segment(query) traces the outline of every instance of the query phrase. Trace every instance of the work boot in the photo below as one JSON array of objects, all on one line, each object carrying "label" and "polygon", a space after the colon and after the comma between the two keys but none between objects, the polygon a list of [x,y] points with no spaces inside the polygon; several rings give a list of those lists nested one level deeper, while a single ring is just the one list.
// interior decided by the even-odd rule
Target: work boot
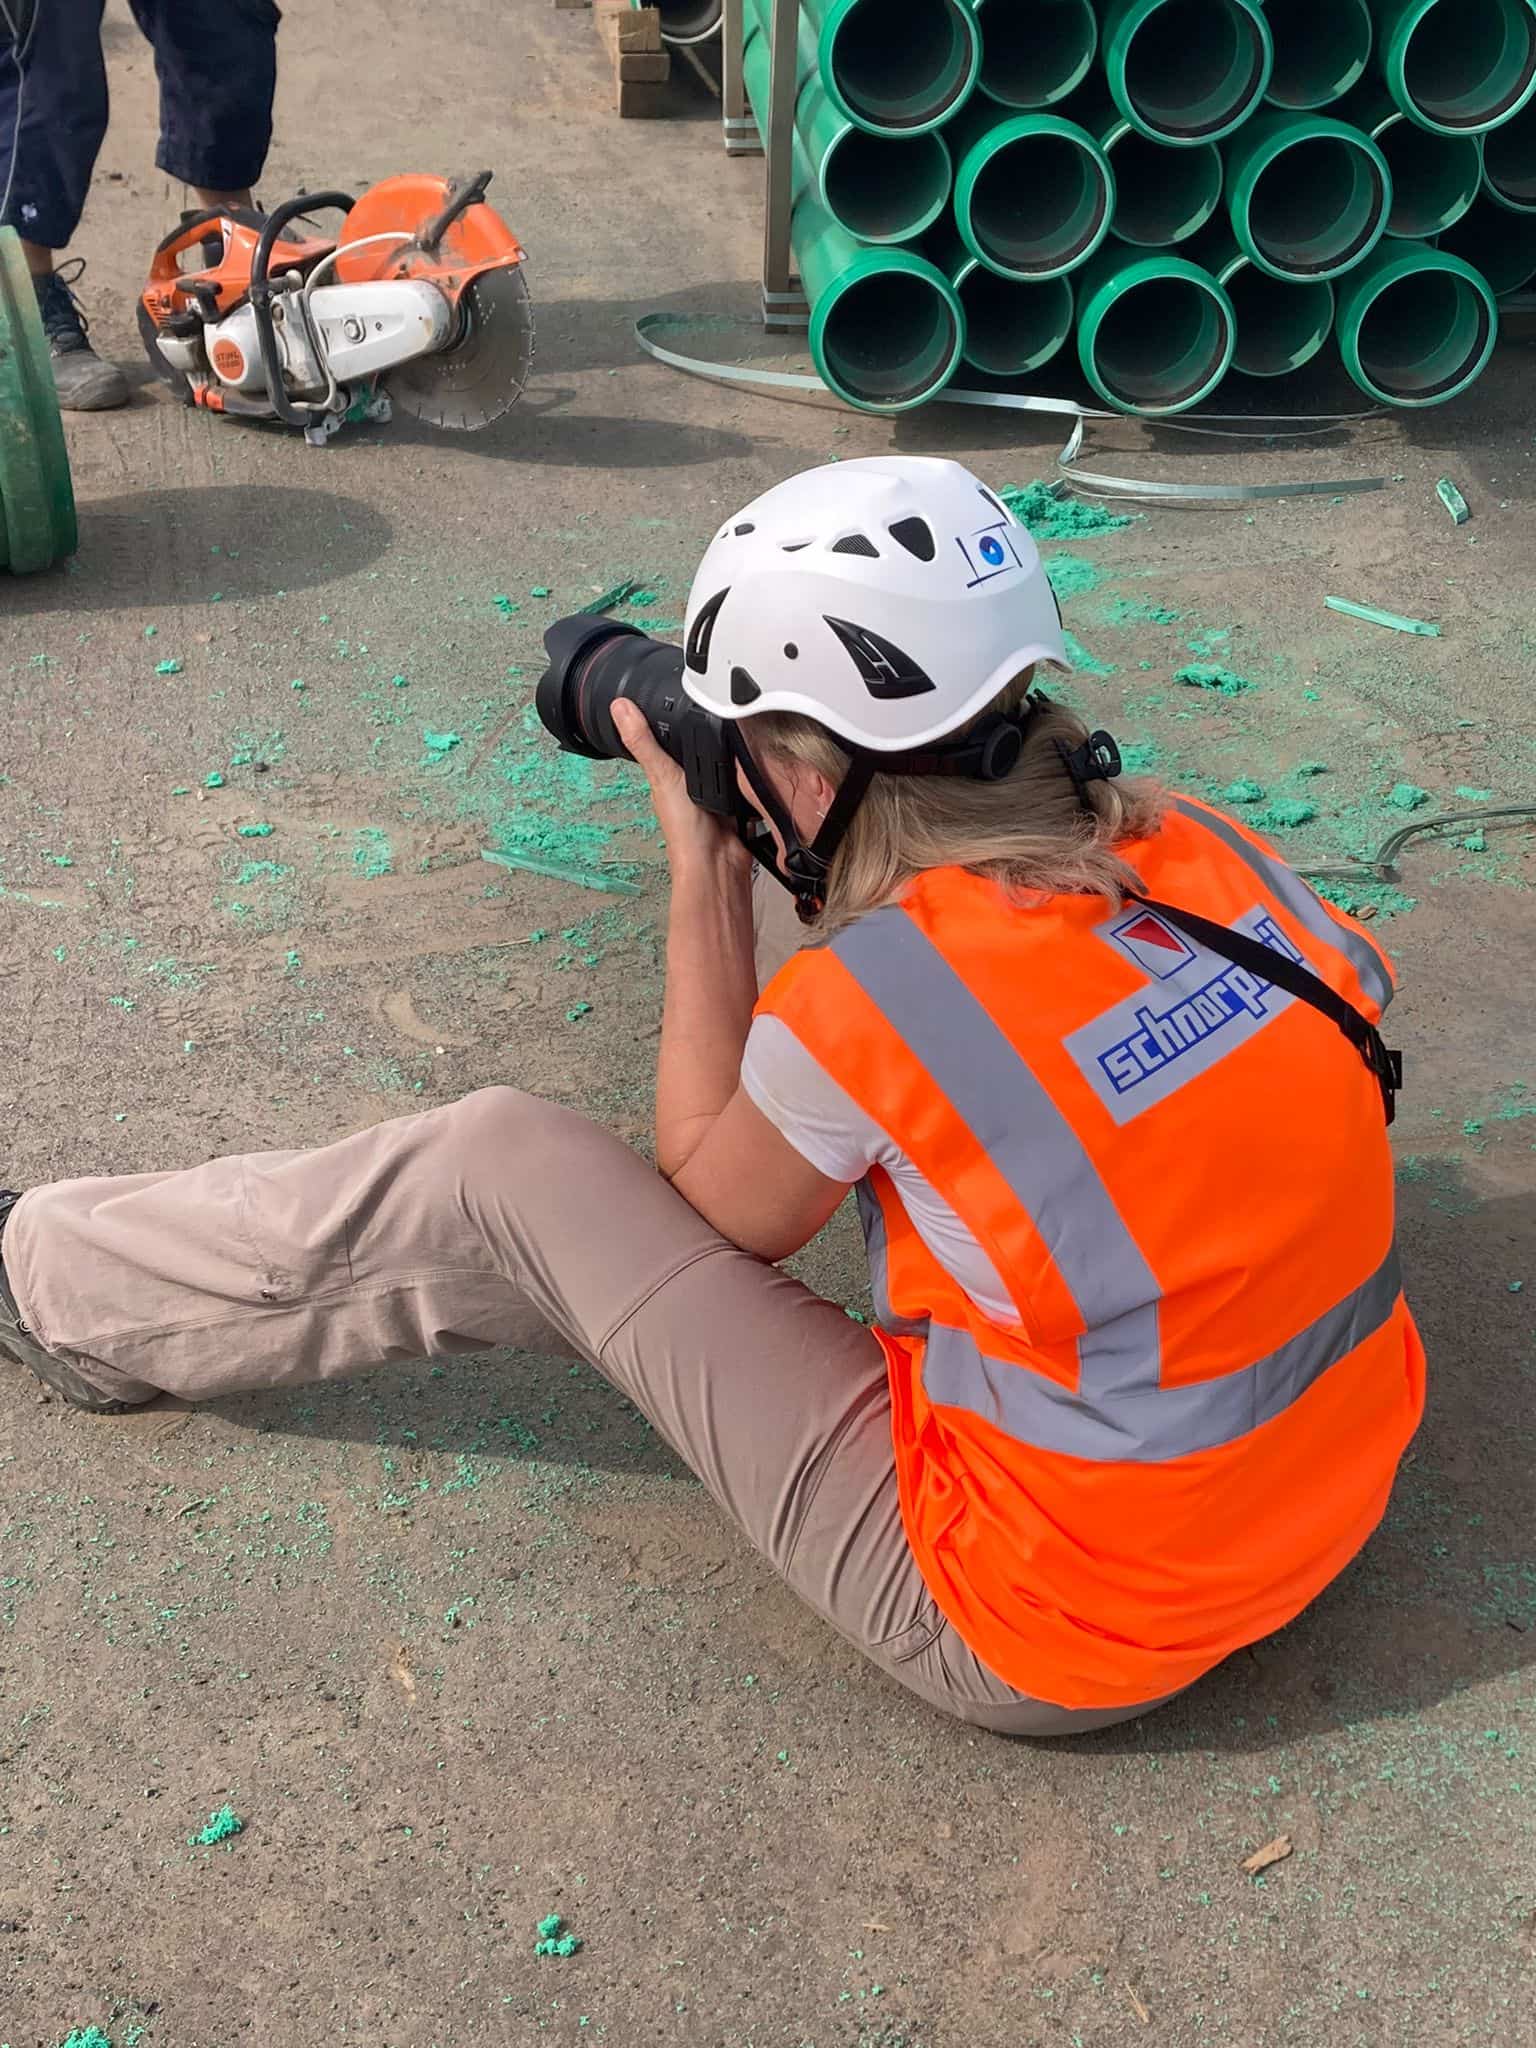
[{"label": "work boot", "polygon": [[130,394],[126,377],[119,367],[98,357],[88,342],[88,326],[71,286],[80,273],[77,267],[68,283],[58,271],[34,280],[44,329],[48,343],[59,405],[62,409],[86,411],[116,408],[127,404]]},{"label": "work boot", "polygon": [[64,1361],[38,1343],[21,1318],[19,1307],[8,1283],[3,1262],[3,1238],[6,1221],[21,1196],[11,1191],[0,1190],[0,1356],[29,1369],[35,1376],[77,1408],[104,1415],[120,1414],[141,1403],[116,1398],[100,1392]]}]

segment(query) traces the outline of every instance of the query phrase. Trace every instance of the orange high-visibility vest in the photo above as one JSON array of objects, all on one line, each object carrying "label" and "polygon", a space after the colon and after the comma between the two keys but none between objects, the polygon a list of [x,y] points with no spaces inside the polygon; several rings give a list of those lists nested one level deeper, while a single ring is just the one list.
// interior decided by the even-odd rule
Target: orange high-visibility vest
[{"label": "orange high-visibility vest", "polygon": [[[1295,1615],[1345,1566],[1376,1525],[1423,1407],[1424,1353],[1401,1292],[1394,1246],[1394,1184],[1380,1088],[1356,1049],[1318,1011],[1193,942],[1148,909],[1077,895],[1013,904],[998,886],[960,869],[940,869],[782,969],[761,1000],[948,1203],[1002,1278],[1017,1321],[986,1315],[925,1245],[879,1167],[861,1189],[880,1337],[889,1363],[896,1465],[907,1538],[938,1606],[987,1666],[1026,1694],[1071,1707],[1125,1706],[1166,1695]],[[1375,1021],[1393,992],[1390,967],[1360,926],[1328,909],[1261,840],[1218,812],[1175,797],[1157,834],[1125,849],[1148,894],[1289,952]]]}]

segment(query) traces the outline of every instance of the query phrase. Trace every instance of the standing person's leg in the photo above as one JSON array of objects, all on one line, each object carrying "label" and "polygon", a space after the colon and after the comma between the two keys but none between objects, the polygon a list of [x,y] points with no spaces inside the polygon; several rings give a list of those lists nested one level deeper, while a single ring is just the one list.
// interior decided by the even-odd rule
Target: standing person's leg
[{"label": "standing person's leg", "polygon": [[109,116],[108,87],[100,36],[103,0],[0,0],[0,223],[16,228],[35,284],[61,406],[74,410],[94,410],[125,404],[129,389],[120,369],[97,358],[87,343],[85,323],[65,282],[55,274],[55,255],[68,245],[78,225]]},{"label": "standing person's leg", "polygon": [[377,1127],[315,1152],[220,1160],[179,1174],[68,1182],[31,1191],[12,1212],[0,1241],[5,1273],[32,1333],[108,1392],[163,1388],[194,1397],[354,1372],[372,1364],[510,1345],[541,1349],[551,1329],[635,1401],[767,1559],[816,1611],[907,1687],[959,1718],[1014,1732],[1054,1733],[1086,1723],[1025,1700],[982,1668],[940,1617],[907,1547],[897,1498],[885,1361],[870,1332],[787,1276],[723,1241],[637,1154],[584,1118],[508,1089],[494,1089],[424,1115]]},{"label": "standing person's leg", "polygon": [[161,98],[161,131],[155,164],[169,176],[193,188],[204,207],[248,206],[270,145],[276,76],[276,37],[281,15],[273,0],[129,0],[138,24],[153,46]]}]

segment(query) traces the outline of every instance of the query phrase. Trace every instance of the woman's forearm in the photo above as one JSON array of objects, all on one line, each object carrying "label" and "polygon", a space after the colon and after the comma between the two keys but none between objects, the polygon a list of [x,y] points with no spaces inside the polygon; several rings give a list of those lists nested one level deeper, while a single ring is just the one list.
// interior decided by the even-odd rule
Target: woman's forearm
[{"label": "woman's forearm", "polygon": [[735,857],[686,864],[673,878],[656,1107],[657,1167],[668,1177],[677,1174],[737,1092],[742,1058],[757,996],[749,865]]}]

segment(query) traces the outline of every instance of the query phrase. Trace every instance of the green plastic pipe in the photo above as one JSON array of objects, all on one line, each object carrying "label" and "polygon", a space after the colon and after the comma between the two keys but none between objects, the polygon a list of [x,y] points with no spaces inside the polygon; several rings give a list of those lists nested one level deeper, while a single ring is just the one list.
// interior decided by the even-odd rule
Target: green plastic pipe
[{"label": "green plastic pipe", "polygon": [[[801,74],[815,70],[834,105],[855,125],[876,134],[911,135],[934,129],[950,118],[972,92],[981,62],[981,38],[972,9],[964,0],[803,0],[799,26],[798,63]],[[772,0],[745,0],[747,26],[768,27]]]},{"label": "green plastic pipe", "polygon": [[904,248],[871,248],[858,243],[812,199],[795,208],[791,233],[798,269],[811,308],[809,345],[818,373],[833,391],[860,409],[887,414],[908,410],[933,397],[952,377],[965,349],[965,320],[960,298],[948,277],[932,263]]},{"label": "green plastic pipe", "polygon": [[1427,244],[1393,240],[1383,244],[1337,284],[1337,334],[1343,363],[1356,384],[1375,401],[1418,409],[1445,402],[1466,390],[1484,370],[1497,339],[1498,317],[1494,296],[1486,280],[1468,262]]},{"label": "green plastic pipe", "polygon": [[1108,156],[1115,182],[1116,204],[1112,231],[1122,240],[1140,247],[1166,247],[1198,233],[1212,217],[1220,202],[1224,173],[1222,153],[1215,143],[1175,148],[1149,140],[1104,94],[1089,88],[1071,102],[1066,115],[1093,135]]},{"label": "green plastic pipe", "polygon": [[1038,111],[1062,101],[1088,77],[1098,48],[1098,22],[1090,0],[972,0],[983,44],[978,84],[981,91],[1006,108],[1019,111]]},{"label": "green plastic pipe", "polygon": [[1191,259],[1210,272],[1229,294],[1238,329],[1231,366],[1240,373],[1263,378],[1281,376],[1305,366],[1323,346],[1333,327],[1335,301],[1333,285],[1326,281],[1281,281],[1252,265],[1225,223],[1217,223],[1192,246]]},{"label": "green plastic pipe", "polygon": [[1312,111],[1333,104],[1364,76],[1373,50],[1374,26],[1368,0],[1297,0],[1266,0],[1266,14],[1274,44],[1274,63],[1267,95],[1269,103],[1291,111]]},{"label": "green plastic pipe", "polygon": [[1155,416],[1175,414],[1200,403],[1216,388],[1233,360],[1237,325],[1230,297],[1211,274],[1179,256],[1141,251],[1116,243],[1099,252],[1077,280],[1079,358],[1086,380],[1106,403],[1119,411]]},{"label": "green plastic pipe", "polygon": [[1484,190],[1495,203],[1515,213],[1536,213],[1536,99],[1483,139]]},{"label": "green plastic pipe", "polygon": [[1491,130],[1523,107],[1536,91],[1536,11],[1528,0],[1375,0],[1378,60],[1389,92],[1402,111],[1421,126],[1447,134],[1472,134]]},{"label": "green plastic pipe", "polygon": [[1409,120],[1379,84],[1364,84],[1333,110],[1337,117],[1369,134],[1386,159],[1392,183],[1392,201],[1386,234],[1406,239],[1425,239],[1436,235],[1463,215],[1476,197],[1483,175],[1484,141],[1477,135],[1450,135],[1428,130]]},{"label": "green plastic pipe", "polygon": [[1365,133],[1326,116],[1267,110],[1248,124],[1226,147],[1226,198],[1229,218],[1239,245],[1257,267],[1280,279],[1336,277],[1360,261],[1384,234],[1391,205],[1391,177],[1383,152]]},{"label": "green plastic pipe", "polygon": [[1150,140],[1177,146],[1219,141],[1236,131],[1255,109],[1269,86],[1274,54],[1269,25],[1258,0],[1105,0],[1101,18],[1101,54],[1106,81],[1120,111]]},{"label": "green plastic pipe", "polygon": [[1054,359],[1071,335],[1074,316],[1074,296],[1070,280],[1063,277],[1030,283],[1002,277],[981,263],[963,244],[950,225],[936,230],[925,246],[925,253],[949,276],[959,296],[965,316],[964,363],[984,375],[1008,379],[1032,372]]},{"label": "green plastic pipe", "polygon": [[[834,106],[814,74],[803,80],[796,108],[794,199],[812,196],[853,235],[875,244],[904,242],[923,234],[946,209],[953,181],[949,151],[940,134],[931,132],[902,137],[876,135],[857,127]],[[760,30],[753,30],[745,45],[743,63],[747,93],[760,127],[766,127],[769,103],[770,45]]]},{"label": "green plastic pipe", "polygon": [[1005,277],[1036,281],[1066,274],[1086,260],[1108,236],[1116,198],[1115,180],[1103,148],[1084,129],[1053,114],[1029,114],[995,120],[988,104],[978,100],[955,121],[950,132],[955,162],[954,215],[963,241],[981,262]]},{"label": "green plastic pipe", "polygon": [[1496,296],[1502,297],[1524,289],[1536,275],[1536,215],[1522,215],[1502,207],[1486,195],[1480,195],[1469,210],[1438,239],[1440,248],[1468,263],[1486,279]]}]

